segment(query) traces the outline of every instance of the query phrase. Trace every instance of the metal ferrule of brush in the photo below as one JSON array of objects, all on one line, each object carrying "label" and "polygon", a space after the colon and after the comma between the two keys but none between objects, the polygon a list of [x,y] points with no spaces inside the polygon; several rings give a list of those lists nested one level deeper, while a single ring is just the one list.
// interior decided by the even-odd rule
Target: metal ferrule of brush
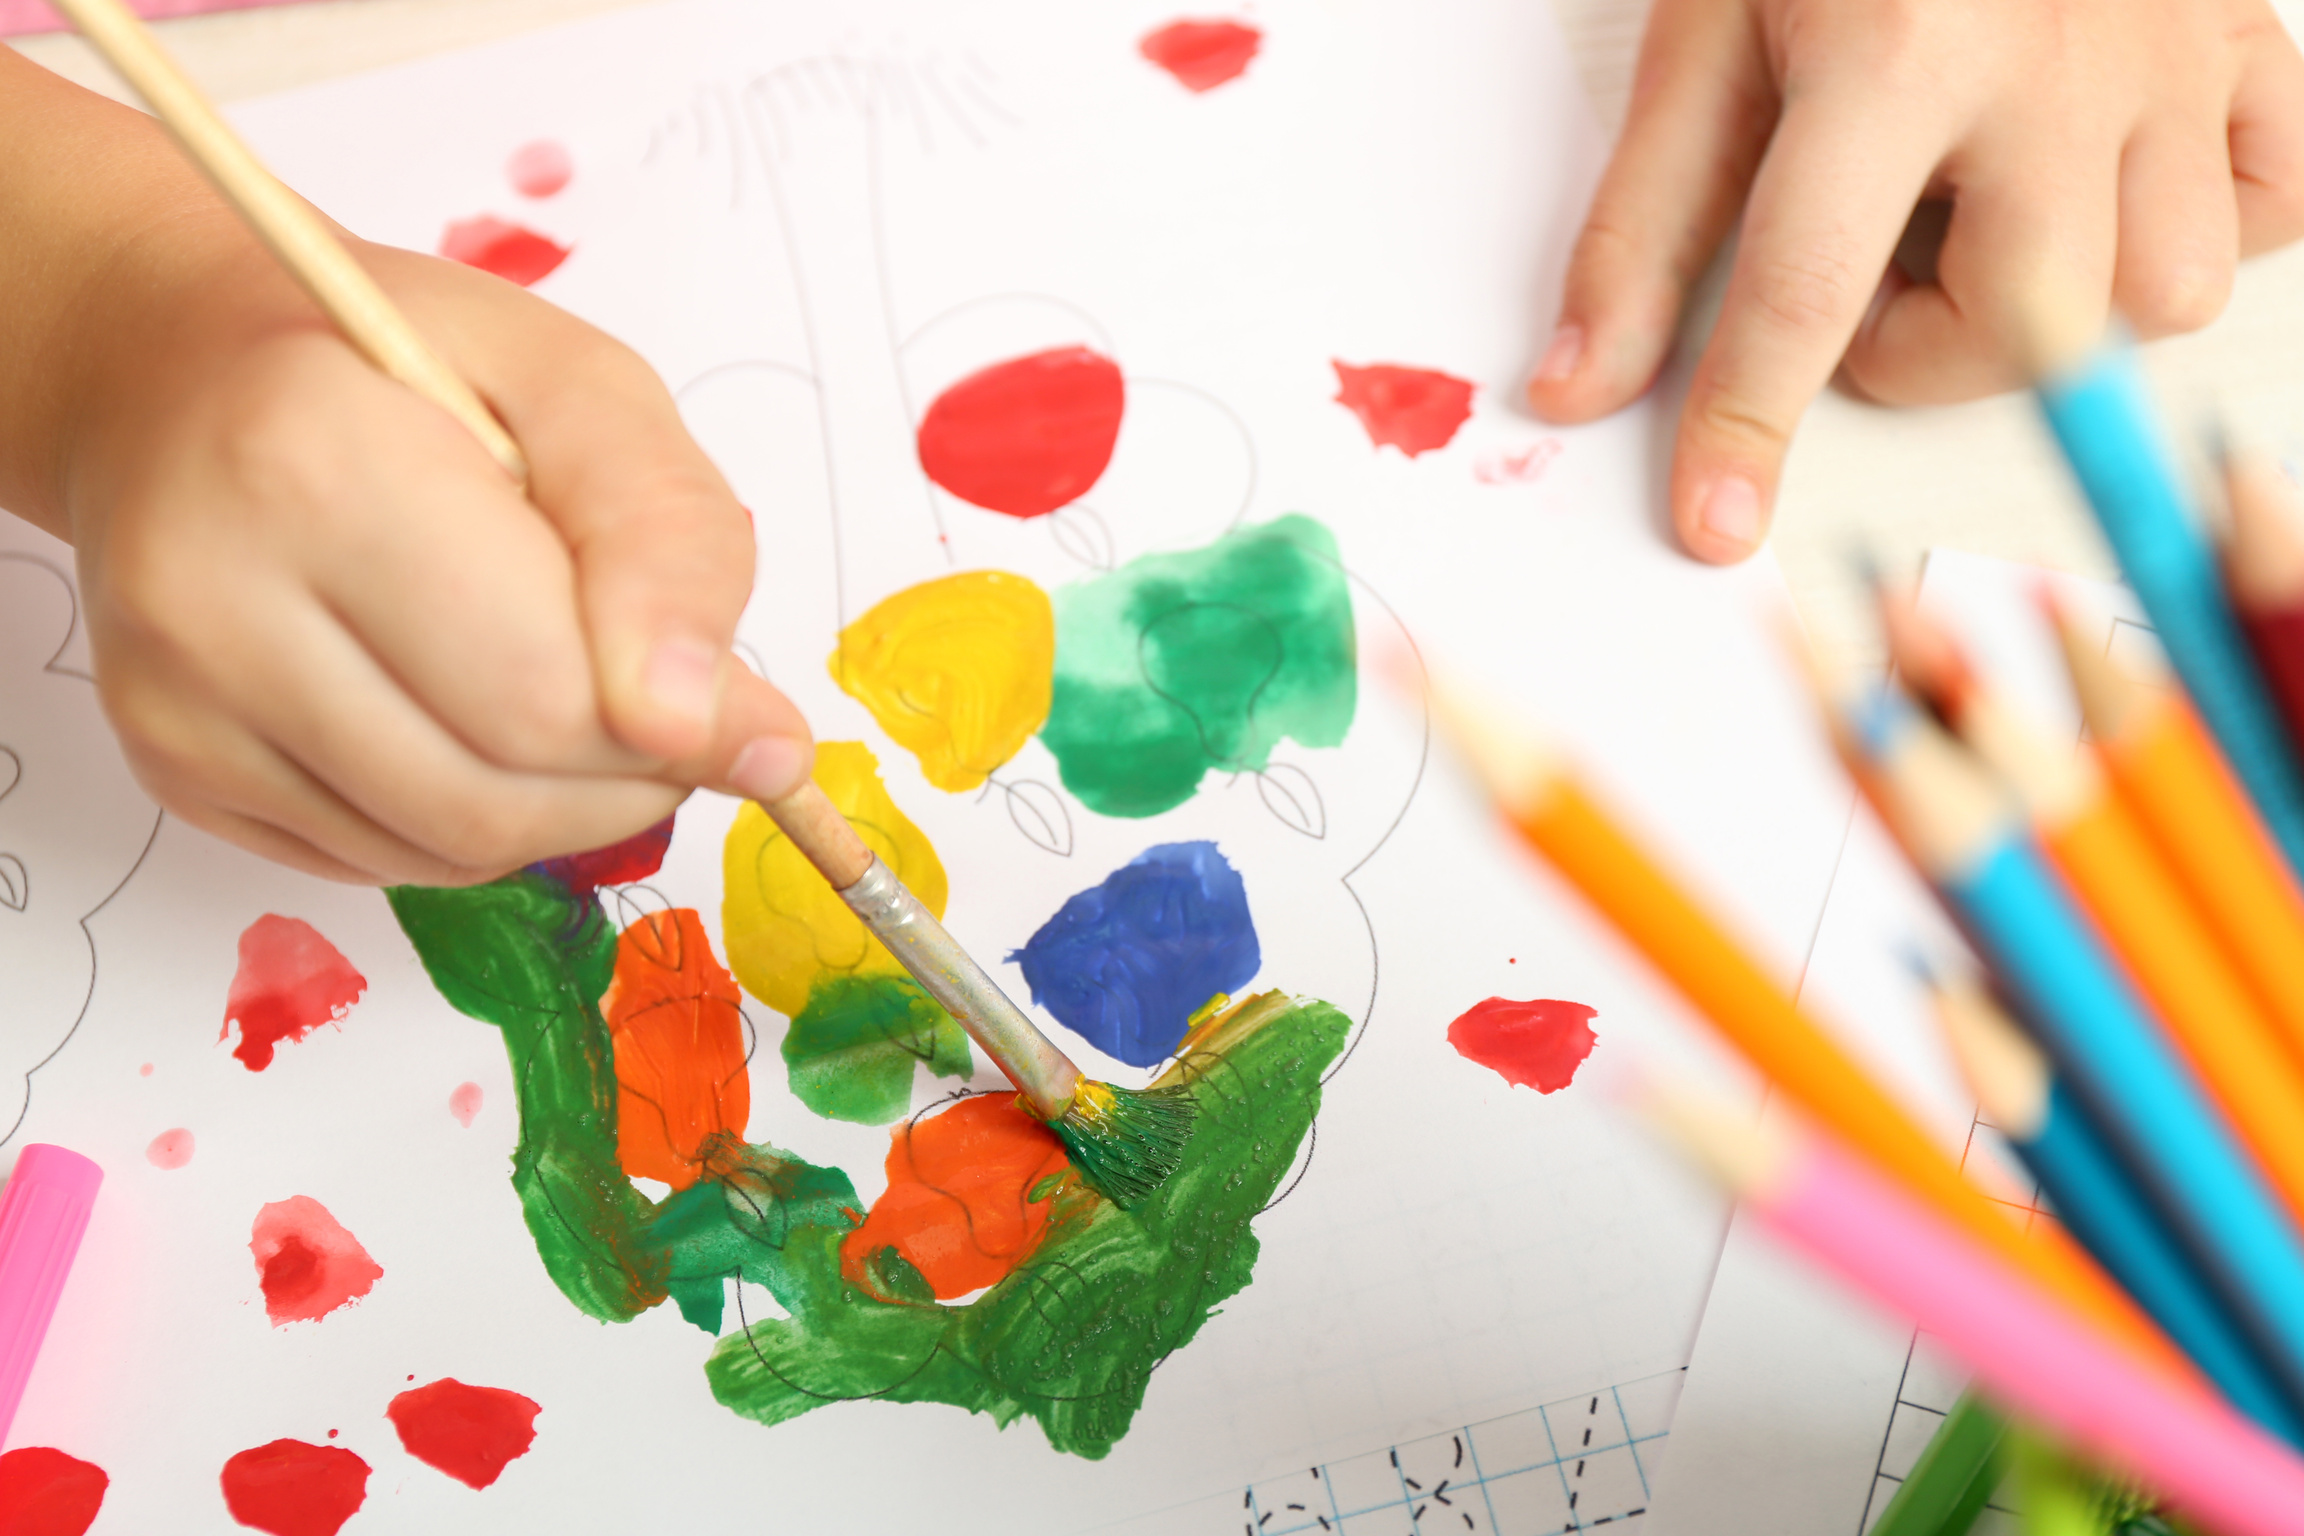
[{"label": "metal ferrule of brush", "polygon": [[951,1014],[1004,1071],[1043,1120],[1056,1120],[1069,1108],[1082,1077],[1075,1066],[1050,1042],[888,867],[876,857],[862,877],[837,893],[873,934],[882,941],[921,987]]}]

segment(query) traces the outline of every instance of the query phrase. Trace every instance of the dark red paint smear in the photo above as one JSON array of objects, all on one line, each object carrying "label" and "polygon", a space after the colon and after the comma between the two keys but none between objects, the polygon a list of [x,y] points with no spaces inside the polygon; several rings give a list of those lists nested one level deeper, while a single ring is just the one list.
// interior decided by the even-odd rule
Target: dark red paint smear
[{"label": "dark red paint smear", "polygon": [[1492,997],[1469,1009],[1449,1026],[1448,1041],[1465,1058],[1495,1071],[1508,1082],[1547,1094],[1567,1087],[1597,1042],[1590,1022],[1597,1010],[1579,1003],[1554,1000],[1517,1001]]},{"label": "dark red paint smear", "polygon": [[340,1019],[364,993],[367,981],[323,935],[302,920],[267,913],[245,930],[238,942],[238,968],[228,996],[225,1023],[218,1039],[225,1039],[236,1022],[242,1036],[233,1053],[250,1071],[262,1071],[272,1063],[277,1042],[302,1040],[316,1027]]},{"label": "dark red paint smear", "polygon": [[1027,355],[992,365],[951,385],[930,405],[917,434],[921,468],[934,483],[971,504],[1019,518],[1042,516],[1072,502],[1094,485],[1109,463],[1124,413],[1125,387],[1117,363],[1087,348],[1074,346]]},{"label": "dark red paint smear", "polygon": [[442,236],[438,253],[451,260],[484,270],[523,286],[531,286],[558,268],[572,251],[542,235],[518,225],[485,215],[451,223]]},{"label": "dark red paint smear", "polygon": [[314,1321],[368,1294],[384,1272],[355,1237],[319,1202],[304,1195],[262,1206],[253,1225],[250,1246],[256,1265],[269,1319],[277,1326],[298,1321]]},{"label": "dark red paint smear", "polygon": [[598,849],[546,860],[531,867],[560,881],[579,897],[587,896],[600,887],[627,884],[656,874],[662,866],[674,829],[674,817],[669,817],[620,842]]},{"label": "dark red paint smear", "polygon": [[225,1463],[220,1480],[227,1509],[240,1524],[279,1536],[333,1536],[363,1504],[370,1467],[350,1450],[281,1439],[236,1454]]},{"label": "dark red paint smear", "polygon": [[1375,446],[1393,445],[1410,457],[1447,445],[1470,415],[1474,384],[1439,371],[1387,364],[1360,367],[1332,361],[1341,386],[1336,400],[1357,415]]},{"label": "dark red paint smear", "polygon": [[93,1524],[108,1489],[108,1476],[101,1468],[49,1447],[27,1447],[0,1454],[0,1532],[10,1536],[80,1536]]},{"label": "dark red paint smear", "polygon": [[523,1395],[506,1389],[472,1386],[448,1377],[398,1394],[386,1410],[406,1450],[417,1459],[478,1490],[496,1481],[509,1463],[528,1452],[535,1438],[534,1420],[541,1406]]},{"label": "dark red paint smear", "polygon": [[1208,21],[1179,20],[1145,35],[1139,42],[1139,52],[1195,93],[1206,92],[1241,75],[1258,51],[1263,36],[1256,28],[1228,20]]}]

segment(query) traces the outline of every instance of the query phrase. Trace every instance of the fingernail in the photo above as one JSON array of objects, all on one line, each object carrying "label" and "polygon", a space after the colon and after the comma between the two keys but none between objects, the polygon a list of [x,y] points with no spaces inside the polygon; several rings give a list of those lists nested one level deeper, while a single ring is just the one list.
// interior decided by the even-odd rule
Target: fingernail
[{"label": "fingernail", "polygon": [[1739,476],[1728,476],[1716,483],[1710,490],[1699,511],[1699,523],[1703,530],[1724,544],[1747,550],[1757,545],[1762,534],[1762,507],[1758,491],[1751,481]]},{"label": "fingernail", "polygon": [[1585,347],[1585,336],[1582,328],[1574,324],[1562,324],[1556,330],[1553,338],[1538,365],[1535,376],[1539,382],[1556,382],[1566,380],[1574,374],[1581,363]]},{"label": "fingernail", "polygon": [[642,676],[643,689],[659,708],[684,720],[699,723],[708,722],[713,712],[719,655],[714,648],[692,637],[679,636],[661,640],[649,654]]},{"label": "fingernail", "polygon": [[743,746],[730,766],[726,776],[728,783],[748,799],[764,801],[779,800],[797,788],[807,774],[809,753],[805,744],[791,737],[771,735],[759,737]]}]

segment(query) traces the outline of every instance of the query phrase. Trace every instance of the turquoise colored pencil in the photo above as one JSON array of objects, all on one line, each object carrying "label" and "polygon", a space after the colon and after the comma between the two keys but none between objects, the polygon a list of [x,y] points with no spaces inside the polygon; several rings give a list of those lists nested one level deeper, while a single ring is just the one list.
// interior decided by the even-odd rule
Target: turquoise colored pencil
[{"label": "turquoise colored pencil", "polygon": [[2137,1190],[2048,1061],[1976,981],[1930,979],[1936,1012],[1952,1053],[1987,1116],[2039,1182],[2058,1218],[2154,1318],[2239,1410],[2292,1445],[2304,1447],[2304,1418],[2284,1395],[2173,1234]]},{"label": "turquoise colored pencil", "polygon": [[1910,852],[1964,924],[2098,1127],[2169,1225],[2185,1242],[2290,1399],[2304,1402],[2304,1245],[2221,1117],[1988,778],[1944,732],[1901,696],[1884,696],[1862,733],[1872,753],[1885,808]]},{"label": "turquoise colored pencil", "polygon": [[2002,1447],[2007,1431],[2006,1421],[1972,1394],[1963,1394],[1935,1432],[1867,1536],[1966,1536],[1997,1486],[2003,1469]]},{"label": "turquoise colored pencil", "polygon": [[2222,579],[2218,558],[2160,433],[2132,344],[2110,343],[2039,383],[2038,402],[2123,569],[2206,724],[2216,737],[2293,869],[2304,871],[2304,780],[2280,713],[2243,635]]}]

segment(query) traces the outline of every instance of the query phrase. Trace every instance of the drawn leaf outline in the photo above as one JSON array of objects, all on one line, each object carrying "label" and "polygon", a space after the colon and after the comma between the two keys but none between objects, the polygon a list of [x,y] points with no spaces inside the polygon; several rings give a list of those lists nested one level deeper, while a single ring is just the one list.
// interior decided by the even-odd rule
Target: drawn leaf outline
[{"label": "drawn leaf outline", "polygon": [[1290,763],[1273,763],[1255,774],[1258,793],[1265,806],[1275,817],[1292,830],[1316,840],[1324,839],[1326,831],[1324,803],[1314,782],[1305,770]]}]

